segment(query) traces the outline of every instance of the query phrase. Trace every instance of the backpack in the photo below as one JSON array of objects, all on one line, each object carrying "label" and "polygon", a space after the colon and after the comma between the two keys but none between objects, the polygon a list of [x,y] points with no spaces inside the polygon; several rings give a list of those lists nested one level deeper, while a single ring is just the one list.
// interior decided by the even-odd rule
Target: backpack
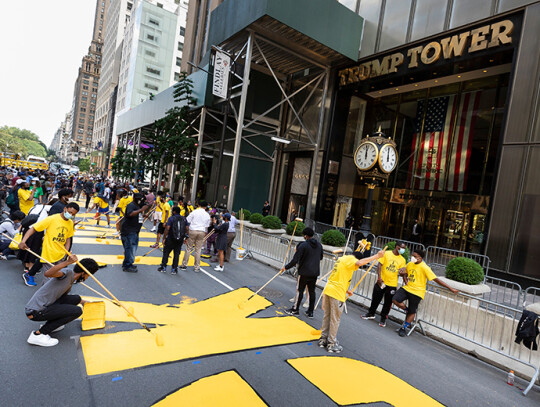
[{"label": "backpack", "polygon": [[36,223],[44,209],[45,209],[45,205],[43,205],[42,208],[38,214],[30,214],[25,217],[21,222],[21,225],[23,229],[27,230],[35,223]]},{"label": "backpack", "polygon": [[10,209],[14,211],[19,209],[18,188],[14,187],[8,196],[6,200],[6,204]]},{"label": "backpack", "polygon": [[169,234],[169,236],[173,239],[177,241],[183,240],[183,238],[185,235],[185,231],[186,225],[187,223],[185,218],[179,215],[175,215],[173,218],[172,225]]},{"label": "backpack", "polygon": [[518,345],[522,340],[524,346],[530,349],[537,350],[538,346],[536,342],[536,338],[540,331],[538,325],[539,327],[539,321],[538,323],[539,316],[533,312],[524,310],[521,317],[515,332],[516,337],[515,341]]}]

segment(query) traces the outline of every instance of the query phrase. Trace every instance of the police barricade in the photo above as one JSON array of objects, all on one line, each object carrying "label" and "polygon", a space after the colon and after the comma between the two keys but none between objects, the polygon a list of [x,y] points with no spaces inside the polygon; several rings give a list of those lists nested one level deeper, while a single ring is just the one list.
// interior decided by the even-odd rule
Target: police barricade
[{"label": "police barricade", "polygon": [[518,309],[522,309],[523,291],[521,287],[518,283],[492,277],[486,275],[484,283],[490,287],[490,292],[482,294],[482,298],[489,301],[499,304],[507,305]]},{"label": "police barricade", "polygon": [[481,254],[460,251],[441,247],[429,246],[426,250],[426,255],[425,262],[431,267],[435,274],[440,276],[444,276],[446,267],[449,261],[457,257],[463,257],[472,259],[481,265],[484,270],[485,277],[487,276],[489,271],[489,265],[490,261],[489,257]]},{"label": "police barricade", "polygon": [[374,243],[375,248],[381,248],[385,247],[388,243],[393,242],[401,242],[405,243],[411,254],[416,250],[419,249],[426,251],[426,249],[424,245],[420,243],[385,236],[376,236]]},{"label": "police barricade", "polygon": [[536,287],[529,287],[524,291],[523,296],[523,307],[536,303],[540,303],[540,288]]}]

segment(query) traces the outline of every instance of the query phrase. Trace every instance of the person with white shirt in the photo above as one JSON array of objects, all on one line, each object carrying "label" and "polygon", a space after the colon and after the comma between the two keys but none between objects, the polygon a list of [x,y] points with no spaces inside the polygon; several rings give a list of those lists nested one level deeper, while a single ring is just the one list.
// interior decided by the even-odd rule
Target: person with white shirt
[{"label": "person with white shirt", "polygon": [[[229,227],[227,233],[227,249],[225,255],[225,262],[229,262],[232,250],[232,246],[236,235],[236,226],[240,224],[238,220],[235,216],[234,212],[230,213],[231,217],[229,221]],[[228,211],[224,212],[228,214]]]},{"label": "person with white shirt", "polygon": [[211,222],[210,215],[206,212],[207,204],[205,201],[200,201],[196,210],[195,210],[188,215],[187,219],[189,226],[189,236],[185,244],[186,247],[182,263],[179,270],[186,271],[187,269],[187,263],[190,256],[190,252],[194,249],[194,259],[195,257],[194,269],[195,273],[200,271],[200,258],[202,246],[207,229]]}]

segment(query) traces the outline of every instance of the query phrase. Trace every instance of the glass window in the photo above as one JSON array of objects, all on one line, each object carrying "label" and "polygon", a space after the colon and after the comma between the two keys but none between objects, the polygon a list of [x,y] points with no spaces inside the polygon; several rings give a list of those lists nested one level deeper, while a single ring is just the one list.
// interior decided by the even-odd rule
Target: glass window
[{"label": "glass window", "polygon": [[452,12],[450,20],[450,28],[460,27],[461,26],[482,19],[491,15],[491,8],[492,0],[477,0],[473,1],[467,0],[453,0]]},{"label": "glass window", "polygon": [[532,2],[529,0],[499,0],[498,13],[506,11],[526,5]]},{"label": "glass window", "polygon": [[146,71],[155,75],[161,75],[161,71],[158,69],[157,69],[147,66],[146,69]]},{"label": "glass window", "polygon": [[380,44],[378,51],[386,50],[405,43],[411,5],[411,0],[387,0],[384,16]]},{"label": "glass window", "polygon": [[443,32],[446,13],[446,7],[442,7],[440,3],[429,0],[417,0],[412,29],[411,39],[412,41],[430,36],[431,35]]},{"label": "glass window", "polygon": [[362,57],[374,53],[381,6],[382,0],[363,0],[360,2],[358,14],[364,18],[364,30],[361,45],[360,54]]},{"label": "glass window", "polygon": [[363,137],[364,124],[365,118],[367,101],[358,97],[352,96],[349,109],[349,116],[347,120],[347,124],[345,137],[344,150],[343,154],[350,155],[354,154],[354,151]]},{"label": "glass window", "polygon": [[178,43],[178,51],[183,51],[184,45],[183,43],[179,42]]},{"label": "glass window", "polygon": [[185,36],[185,27],[180,26],[182,27],[180,27],[180,32],[179,32],[181,36]]},{"label": "glass window", "polygon": [[181,58],[177,57],[176,58],[176,64],[177,66],[181,66]]}]

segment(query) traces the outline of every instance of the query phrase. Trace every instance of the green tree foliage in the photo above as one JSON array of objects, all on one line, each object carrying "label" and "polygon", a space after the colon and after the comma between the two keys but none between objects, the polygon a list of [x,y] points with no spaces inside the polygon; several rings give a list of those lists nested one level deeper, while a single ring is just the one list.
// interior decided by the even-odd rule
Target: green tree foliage
[{"label": "green tree foliage", "polygon": [[89,171],[90,167],[90,159],[86,158],[84,159],[79,159],[76,163],[75,165],[78,166],[80,171],[82,172]]},{"label": "green tree foliage", "polygon": [[251,214],[249,221],[253,224],[262,224],[263,216],[262,214],[258,213],[255,213]]},{"label": "green tree foliage", "polygon": [[321,238],[321,243],[327,245],[339,247],[341,247],[345,245],[346,241],[345,235],[338,230],[332,229],[330,229],[323,233],[323,234]]},{"label": "green tree foliage", "polygon": [[276,230],[281,229],[282,223],[281,225],[281,220],[277,217],[276,216],[268,215],[263,218],[262,222],[262,226],[267,229],[272,229]]},{"label": "green tree foliage", "polygon": [[[294,230],[295,230],[294,235],[297,236],[302,236],[305,228],[306,227],[304,223],[299,221],[293,221],[288,224],[286,228],[286,232],[288,235],[292,235],[293,231]],[[297,225],[296,230],[295,229],[295,225]]]},{"label": "green tree foliage", "polygon": [[248,210],[243,208],[238,211],[238,219],[243,219],[247,221],[249,221],[249,220],[251,216],[251,212]]},{"label": "green tree foliage", "polygon": [[134,173],[136,165],[136,155],[131,149],[127,149],[123,147],[118,147],[113,158],[111,159],[112,167],[112,175],[120,179],[131,179]]},{"label": "green tree foliage", "polygon": [[446,277],[452,280],[471,285],[475,285],[484,282],[484,272],[481,265],[472,259],[463,257],[456,257],[448,262],[446,269]]},{"label": "green tree foliage", "polygon": [[42,157],[47,157],[47,149],[44,143],[40,141],[38,136],[31,131],[17,128],[17,127],[4,126],[0,128],[0,152],[4,152],[20,154],[24,159],[29,155],[34,155]]}]

